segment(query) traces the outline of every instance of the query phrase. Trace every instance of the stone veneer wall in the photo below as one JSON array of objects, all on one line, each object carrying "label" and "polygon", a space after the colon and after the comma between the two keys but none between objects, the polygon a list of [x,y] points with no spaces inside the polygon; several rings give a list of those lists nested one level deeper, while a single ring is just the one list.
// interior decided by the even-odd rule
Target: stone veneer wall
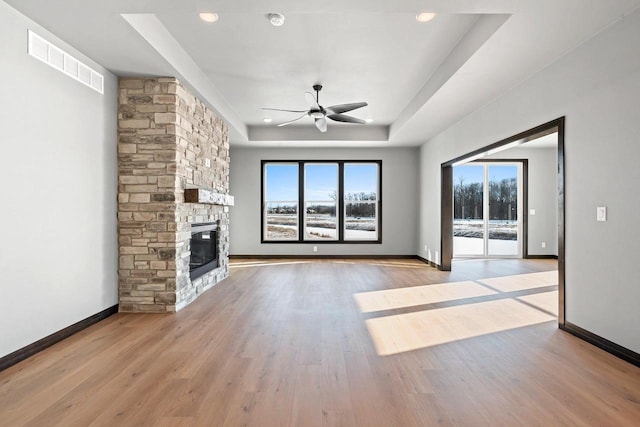
[{"label": "stone veneer wall", "polygon": [[[193,301],[199,294],[228,276],[229,231],[229,206],[184,203],[184,189],[200,187],[227,194],[229,190],[229,144],[226,124],[192,94],[176,78],[121,78],[119,83],[118,142],[119,184],[118,202],[119,246],[119,307],[122,312],[157,312],[176,311]],[[190,223],[218,222],[219,249],[219,267],[193,281],[189,279]]]}]

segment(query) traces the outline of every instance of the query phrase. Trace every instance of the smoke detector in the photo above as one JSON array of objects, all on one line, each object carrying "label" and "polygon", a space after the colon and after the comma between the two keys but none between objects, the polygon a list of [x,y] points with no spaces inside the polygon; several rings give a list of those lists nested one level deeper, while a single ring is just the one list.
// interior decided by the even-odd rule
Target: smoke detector
[{"label": "smoke detector", "polygon": [[277,13],[270,13],[266,15],[272,25],[278,27],[283,25],[285,20],[285,18],[283,14]]}]

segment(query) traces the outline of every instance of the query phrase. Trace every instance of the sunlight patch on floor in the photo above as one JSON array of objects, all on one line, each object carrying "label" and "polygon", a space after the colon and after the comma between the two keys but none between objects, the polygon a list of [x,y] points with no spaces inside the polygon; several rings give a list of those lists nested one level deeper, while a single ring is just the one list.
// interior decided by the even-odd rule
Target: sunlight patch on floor
[{"label": "sunlight patch on floor", "polygon": [[550,271],[515,275],[482,279],[476,281],[502,292],[509,292],[530,289],[553,286],[558,284],[558,272],[554,270]]},{"label": "sunlight patch on floor", "polygon": [[307,264],[312,261],[291,261],[283,262],[259,261],[257,262],[232,262],[228,265],[230,269],[237,268],[260,267],[264,267],[282,265],[303,264]]},{"label": "sunlight patch on floor", "polygon": [[433,269],[433,267],[423,263],[398,263],[376,262],[371,262],[367,264],[369,265],[399,268],[425,269]]},{"label": "sunlight patch on floor", "polygon": [[558,291],[552,291],[550,292],[546,292],[517,297],[516,300],[521,301],[545,311],[552,313],[556,316],[558,315]]},{"label": "sunlight patch on floor", "polygon": [[365,292],[354,294],[354,297],[361,311],[365,313],[423,305],[450,301],[468,298],[497,294],[497,292],[472,281],[464,281],[430,285],[425,285],[377,291]]},{"label": "sunlight patch on floor", "polygon": [[[375,346],[378,355],[386,356],[494,333],[557,320],[556,317],[518,301],[514,299],[502,299],[497,300],[381,317],[366,320],[366,325]],[[547,293],[553,294],[557,301],[557,291]]]},{"label": "sunlight patch on floor", "polygon": [[334,260],[329,261],[336,264],[360,264],[373,265],[387,267],[391,267],[421,269],[434,269],[430,266],[429,265],[419,261],[414,262],[390,261],[357,261],[359,262],[352,261]]}]

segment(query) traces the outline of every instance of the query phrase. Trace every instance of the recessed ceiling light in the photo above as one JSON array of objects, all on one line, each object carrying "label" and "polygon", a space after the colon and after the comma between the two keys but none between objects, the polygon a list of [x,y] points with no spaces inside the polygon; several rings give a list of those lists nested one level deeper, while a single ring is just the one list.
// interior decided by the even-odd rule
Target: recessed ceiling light
[{"label": "recessed ceiling light", "polygon": [[265,118],[262,120],[266,123],[271,123],[272,121],[272,119],[270,118]]},{"label": "recessed ceiling light", "polygon": [[279,13],[269,13],[268,15],[267,13],[267,17],[270,21],[272,25],[278,27],[283,25],[285,20],[285,16]]},{"label": "recessed ceiling light", "polygon": [[219,18],[217,13],[207,12],[202,12],[204,13],[199,13],[199,17],[204,21],[209,23],[213,23],[217,21],[218,21]]},{"label": "recessed ceiling light", "polygon": [[436,15],[435,13],[429,12],[421,12],[416,15],[416,19],[417,21],[422,23],[431,21]]}]

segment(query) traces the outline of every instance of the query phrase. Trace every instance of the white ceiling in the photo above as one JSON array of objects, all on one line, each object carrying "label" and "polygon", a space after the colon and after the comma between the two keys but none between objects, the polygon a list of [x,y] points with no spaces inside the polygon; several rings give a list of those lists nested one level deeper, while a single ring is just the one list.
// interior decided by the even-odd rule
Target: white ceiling
[{"label": "white ceiling", "polygon": [[[151,1],[105,0],[4,0],[117,75],[171,75],[179,77],[230,124],[232,145],[273,146],[401,146],[421,144],[474,110],[489,103],[639,6],[640,0],[421,0],[326,0],[322,2],[302,2],[298,0],[217,0],[157,0]],[[274,123],[265,125],[263,107],[306,109],[304,95],[316,82],[324,85],[319,102],[324,106],[365,100],[369,106],[347,114],[375,120],[372,124],[358,125],[329,122],[329,131],[322,135],[307,117],[294,126],[278,128],[276,124],[297,116],[286,113],[268,113]],[[283,27],[272,27],[265,15],[270,12],[283,13],[287,18]],[[200,11],[216,11],[220,17],[219,22],[210,25],[197,18]],[[439,13],[432,22],[420,24],[414,19],[418,11],[433,11]]]}]

